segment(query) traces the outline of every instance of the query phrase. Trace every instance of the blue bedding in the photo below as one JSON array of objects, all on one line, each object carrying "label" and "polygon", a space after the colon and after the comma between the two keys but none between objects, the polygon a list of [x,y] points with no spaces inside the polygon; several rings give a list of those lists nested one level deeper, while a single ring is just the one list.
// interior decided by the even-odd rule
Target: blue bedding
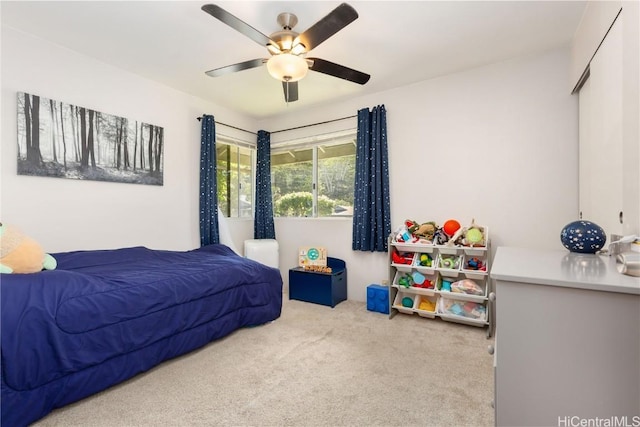
[{"label": "blue bedding", "polygon": [[226,335],[241,327],[266,323],[280,317],[282,301],[282,280],[278,270],[239,256],[225,245],[211,245],[184,252],[152,250],[142,247],[96,251],[80,251],[54,254],[58,269],[31,274],[1,275],[1,421],[3,427],[26,425],[46,415],[53,409],[83,398],[149,369],[165,360],[188,352]]}]

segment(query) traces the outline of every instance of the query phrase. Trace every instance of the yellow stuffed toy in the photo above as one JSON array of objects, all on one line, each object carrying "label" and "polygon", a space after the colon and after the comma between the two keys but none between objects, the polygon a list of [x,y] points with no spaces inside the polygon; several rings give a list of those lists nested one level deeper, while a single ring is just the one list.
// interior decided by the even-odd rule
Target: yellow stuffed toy
[{"label": "yellow stuffed toy", "polygon": [[50,254],[46,254],[38,243],[33,239],[25,235],[14,227],[4,225],[0,222],[0,273],[31,273],[38,272],[44,269],[48,270],[52,270],[56,268],[57,264],[56,260]]}]

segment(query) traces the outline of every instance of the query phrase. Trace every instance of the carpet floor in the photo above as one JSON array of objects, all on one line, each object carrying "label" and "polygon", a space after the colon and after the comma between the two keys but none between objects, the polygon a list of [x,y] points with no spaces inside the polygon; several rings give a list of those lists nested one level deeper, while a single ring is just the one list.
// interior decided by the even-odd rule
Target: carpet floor
[{"label": "carpet floor", "polygon": [[401,426],[494,426],[493,399],[493,358],[486,352],[493,339],[486,339],[486,329],[398,313],[391,321],[387,315],[367,311],[364,302],[345,301],[333,308],[288,299],[285,294],[281,317],[274,322],[253,328],[245,328],[189,354],[166,362],[149,371],[86,399],[56,410],[38,422],[34,426]]}]

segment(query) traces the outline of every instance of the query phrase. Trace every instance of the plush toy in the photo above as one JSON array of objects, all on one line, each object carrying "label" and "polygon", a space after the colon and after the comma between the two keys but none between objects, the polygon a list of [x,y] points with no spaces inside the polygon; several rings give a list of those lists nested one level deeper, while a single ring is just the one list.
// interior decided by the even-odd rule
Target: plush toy
[{"label": "plush toy", "polygon": [[45,253],[40,245],[33,239],[23,234],[13,226],[8,226],[0,223],[0,273],[31,273],[38,272],[44,269],[48,270],[52,270],[56,268],[57,264],[56,260],[49,254]]},{"label": "plush toy", "polygon": [[435,233],[434,236],[433,242],[437,245],[442,245],[446,244],[449,240],[449,238],[442,228],[438,228]]},{"label": "plush toy", "polygon": [[471,225],[465,230],[463,242],[462,243],[467,246],[474,246],[481,247],[486,246],[485,237],[485,228],[475,224],[475,219],[472,219]]},{"label": "plush toy", "polygon": [[414,234],[417,229],[419,228],[419,224],[416,221],[408,219],[406,221],[405,219],[404,225],[407,229],[407,230],[410,234]]},{"label": "plush toy", "polygon": [[437,228],[436,222],[430,221],[432,222],[427,222],[420,225],[413,231],[413,234],[419,237],[432,241]]}]

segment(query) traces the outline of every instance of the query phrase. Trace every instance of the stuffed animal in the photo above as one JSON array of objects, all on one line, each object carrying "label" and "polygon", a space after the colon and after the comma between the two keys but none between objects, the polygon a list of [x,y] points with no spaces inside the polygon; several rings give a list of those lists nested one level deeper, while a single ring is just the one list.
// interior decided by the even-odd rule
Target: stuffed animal
[{"label": "stuffed animal", "polygon": [[419,237],[432,241],[437,228],[436,222],[430,221],[432,222],[427,222],[420,225],[414,230],[413,234]]},{"label": "stuffed animal", "polygon": [[486,246],[485,229],[484,227],[475,224],[475,219],[472,219],[471,225],[466,229],[462,243],[466,246],[473,246],[482,247]]},{"label": "stuffed animal", "polygon": [[438,228],[435,233],[434,236],[433,240],[434,244],[438,245],[442,245],[446,244],[449,240],[449,238],[442,228]]},{"label": "stuffed animal", "polygon": [[406,220],[405,221],[404,225],[407,229],[407,230],[410,234],[414,234],[417,229],[419,228],[419,224],[416,221],[408,219]]},{"label": "stuffed animal", "polygon": [[33,239],[25,235],[13,226],[8,226],[0,223],[0,273],[31,273],[38,272],[44,269],[48,270],[52,270],[56,268],[57,264],[56,260],[49,254],[45,253],[40,245]]}]

